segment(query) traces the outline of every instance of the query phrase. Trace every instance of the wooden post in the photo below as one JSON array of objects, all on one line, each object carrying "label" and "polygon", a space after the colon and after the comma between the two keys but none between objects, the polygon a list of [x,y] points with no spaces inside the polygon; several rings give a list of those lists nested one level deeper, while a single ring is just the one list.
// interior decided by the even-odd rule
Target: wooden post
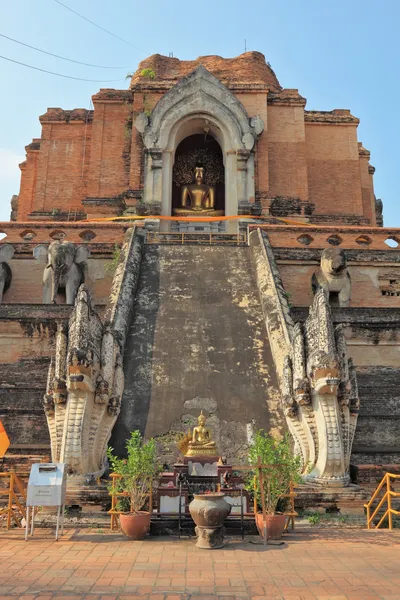
[{"label": "wooden post", "polygon": [[7,530],[9,530],[11,526],[12,509],[13,491],[14,478],[14,474],[12,471],[10,474],[9,492],[8,503],[7,528]]},{"label": "wooden post", "polygon": [[150,487],[149,498],[149,510],[150,516],[152,513],[153,498],[152,493],[152,486]]},{"label": "wooden post", "polygon": [[392,497],[391,496],[391,487],[390,476],[391,475],[387,474],[387,494],[388,512],[389,530],[392,530],[393,526],[392,506],[391,501]]}]

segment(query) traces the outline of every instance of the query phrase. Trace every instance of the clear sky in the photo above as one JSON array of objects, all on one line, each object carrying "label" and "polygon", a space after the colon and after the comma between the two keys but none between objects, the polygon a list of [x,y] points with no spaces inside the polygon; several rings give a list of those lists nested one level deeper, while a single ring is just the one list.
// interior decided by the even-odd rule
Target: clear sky
[{"label": "clear sky", "polygon": [[307,98],[307,108],[311,110],[330,110],[336,108],[349,108],[361,121],[358,132],[359,141],[371,152],[371,162],[375,167],[375,194],[384,200],[384,225],[400,227],[399,198],[400,171],[398,145],[400,137],[399,112],[400,81],[399,76],[399,30],[400,0],[337,0],[330,2],[323,0],[199,0],[195,3],[184,0],[154,0],[147,2],[132,0],[61,0],[65,4],[128,41],[132,46],[114,38],[59,5],[55,0],[0,0],[1,12],[0,33],[56,54],[87,63],[124,67],[117,70],[86,67],[44,55],[0,37],[0,55],[44,69],[72,76],[103,81],[98,83],[69,80],[42,73],[0,59],[0,220],[8,220],[10,195],[19,191],[19,164],[24,158],[24,147],[34,137],[40,137],[39,115],[44,113],[47,107],[88,108],[91,96],[101,87],[127,88],[126,73],[136,70],[139,61],[155,52],[188,60],[209,54],[232,57],[242,53],[247,39],[247,50],[257,50],[265,54],[283,87],[296,88]]}]

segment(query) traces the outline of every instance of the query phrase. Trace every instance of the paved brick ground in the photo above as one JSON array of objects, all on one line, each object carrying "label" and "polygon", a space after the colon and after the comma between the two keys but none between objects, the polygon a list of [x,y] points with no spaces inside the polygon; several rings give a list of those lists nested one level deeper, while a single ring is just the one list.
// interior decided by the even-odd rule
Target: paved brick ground
[{"label": "paved brick ground", "polygon": [[140,542],[129,541],[117,534],[69,530],[60,542],[55,542],[49,531],[37,530],[34,538],[25,543],[22,531],[0,532],[0,600],[12,597],[22,600],[124,600],[142,598],[150,600],[198,600],[245,598],[254,600],[269,599],[314,599],[327,600],[362,599],[400,599],[400,532],[341,530],[325,530],[299,531],[288,535],[282,547],[256,545],[250,541],[258,542],[258,538],[229,539],[224,549],[209,552],[195,548],[193,540],[179,540],[172,538],[155,538]]}]

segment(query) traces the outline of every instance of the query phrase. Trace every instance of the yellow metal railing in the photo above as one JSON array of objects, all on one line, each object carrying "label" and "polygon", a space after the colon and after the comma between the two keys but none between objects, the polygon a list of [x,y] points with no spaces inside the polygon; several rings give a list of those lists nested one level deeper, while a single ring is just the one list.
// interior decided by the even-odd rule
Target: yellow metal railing
[{"label": "yellow metal railing", "polygon": [[214,245],[228,244],[243,245],[247,245],[247,233],[243,232],[235,234],[222,233],[194,232],[168,232],[148,231],[147,233],[146,240],[148,244],[179,244],[194,243]]},{"label": "yellow metal railing", "polygon": [[6,528],[9,530],[13,519],[18,527],[21,525],[21,519],[25,517],[26,487],[21,478],[29,478],[29,473],[4,472],[0,474],[0,480],[9,479],[4,488],[0,490],[0,496],[7,496],[6,507],[0,507],[0,515],[5,514],[7,515]]},{"label": "yellow metal railing", "polygon": [[[394,481],[400,479],[400,475],[390,473],[386,473],[368,503],[363,506],[366,508],[367,522],[367,529],[379,529],[387,517],[388,519],[389,530],[393,530],[393,515],[400,515],[400,511],[396,510],[392,507],[392,500],[395,498],[400,498],[400,493],[393,490],[392,487]],[[385,504],[387,506],[386,510],[375,527],[373,522],[380,510],[385,508]],[[374,509],[373,504],[378,498],[378,495],[382,490],[386,490]]]}]

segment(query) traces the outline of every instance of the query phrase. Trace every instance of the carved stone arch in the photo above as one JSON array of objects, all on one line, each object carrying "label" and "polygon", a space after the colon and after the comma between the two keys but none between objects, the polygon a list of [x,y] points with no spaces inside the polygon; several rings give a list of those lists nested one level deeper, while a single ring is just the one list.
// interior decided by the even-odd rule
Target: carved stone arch
[{"label": "carved stone arch", "polygon": [[[220,128],[225,130],[225,135],[224,139],[228,142],[226,150],[237,150],[245,148],[242,138],[245,136],[239,122],[235,119],[227,108],[218,102],[203,91],[199,90],[193,95],[182,100],[177,104],[172,107],[161,124],[157,144],[160,149],[165,150],[173,150],[169,146],[171,139],[171,131],[178,122],[191,116],[197,118],[201,115],[204,119],[213,118]],[[254,139],[248,131],[252,139],[249,139],[250,144],[254,145]]]},{"label": "carved stone arch", "polygon": [[208,113],[214,116],[223,123],[231,126],[232,131],[236,130],[236,149],[245,148],[245,144],[241,139],[247,134],[252,135],[254,144],[254,138],[258,136],[250,125],[249,116],[241,103],[226,86],[222,84],[219,80],[202,66],[180,81],[167,93],[163,96],[152,111],[149,124],[144,133],[144,141],[147,148],[153,145],[165,150],[166,133],[173,123],[183,116],[200,112]]},{"label": "carved stone arch", "polygon": [[171,215],[172,169],[176,147],[191,127],[193,132],[202,133],[205,122],[210,128],[210,132],[217,140],[223,152],[225,169],[226,195],[229,201],[225,208],[226,214],[233,216],[254,200],[254,157],[251,151],[258,136],[262,133],[264,126],[262,119],[256,115],[249,116],[243,105],[228,88],[202,66],[181,80],[161,98],[154,108],[149,117],[143,113],[138,116],[134,124],[142,135],[145,149],[145,173],[144,202],[158,208],[163,215]]}]

